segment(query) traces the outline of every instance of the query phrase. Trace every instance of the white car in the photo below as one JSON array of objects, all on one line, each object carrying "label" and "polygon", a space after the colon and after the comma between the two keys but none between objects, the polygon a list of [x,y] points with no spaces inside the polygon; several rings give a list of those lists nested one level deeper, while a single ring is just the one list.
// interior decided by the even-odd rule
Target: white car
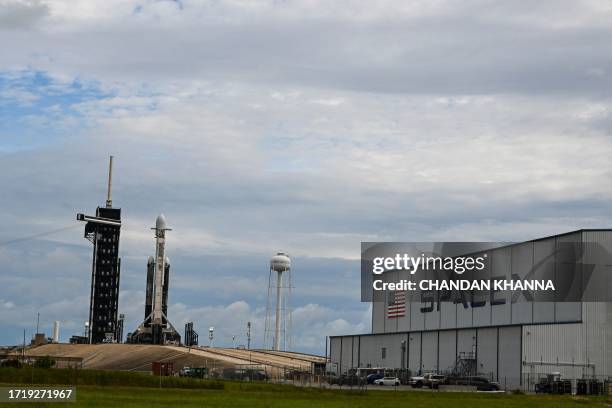
[{"label": "white car", "polygon": [[426,385],[428,381],[432,376],[436,376],[438,374],[432,373],[427,373],[421,376],[414,376],[409,379],[408,383],[414,388],[421,388],[425,385]]},{"label": "white car", "polygon": [[399,386],[400,384],[400,380],[396,377],[383,377],[383,378],[375,380],[373,384],[384,386],[384,385]]},{"label": "white car", "polygon": [[422,388],[424,384],[425,380],[425,377],[423,376],[414,376],[409,378],[409,383],[413,388]]}]

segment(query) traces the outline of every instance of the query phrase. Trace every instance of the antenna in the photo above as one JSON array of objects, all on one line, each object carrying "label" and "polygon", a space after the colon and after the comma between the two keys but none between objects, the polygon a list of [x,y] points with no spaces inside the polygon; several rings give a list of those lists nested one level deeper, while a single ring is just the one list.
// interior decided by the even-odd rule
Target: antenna
[{"label": "antenna", "polygon": [[108,186],[107,194],[106,207],[111,209],[112,205],[112,173],[113,161],[113,157],[111,154],[109,164]]}]

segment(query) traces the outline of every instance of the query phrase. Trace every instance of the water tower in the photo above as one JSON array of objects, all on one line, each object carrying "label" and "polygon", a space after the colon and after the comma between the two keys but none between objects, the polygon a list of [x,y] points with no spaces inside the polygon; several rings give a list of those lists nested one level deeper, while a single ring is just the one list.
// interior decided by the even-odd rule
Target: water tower
[{"label": "water tower", "polygon": [[[291,326],[291,311],[289,305],[291,290],[291,261],[288,255],[282,252],[278,252],[270,261],[268,292],[266,320],[265,326],[264,345],[275,350],[288,350],[291,346],[291,338],[290,334]],[[273,303],[275,312],[274,322],[274,326],[272,329],[272,307]],[[275,293],[275,302],[273,299]]]}]

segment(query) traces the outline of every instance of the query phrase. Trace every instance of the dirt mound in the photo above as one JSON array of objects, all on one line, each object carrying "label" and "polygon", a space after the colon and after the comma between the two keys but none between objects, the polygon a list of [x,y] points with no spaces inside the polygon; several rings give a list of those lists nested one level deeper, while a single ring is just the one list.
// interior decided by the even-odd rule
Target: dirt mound
[{"label": "dirt mound", "polygon": [[33,356],[74,357],[83,359],[82,367],[88,369],[105,369],[139,371],[151,371],[151,362],[173,362],[176,369],[186,366],[205,366],[210,368],[239,367],[248,366],[267,370],[274,369],[285,369],[305,371],[310,371],[312,363],[325,361],[323,357],[287,352],[277,352],[265,350],[248,350],[225,348],[210,348],[204,347],[190,348],[174,346],[119,344],[97,344],[93,345],[77,344],[48,344],[28,349],[27,355]]}]

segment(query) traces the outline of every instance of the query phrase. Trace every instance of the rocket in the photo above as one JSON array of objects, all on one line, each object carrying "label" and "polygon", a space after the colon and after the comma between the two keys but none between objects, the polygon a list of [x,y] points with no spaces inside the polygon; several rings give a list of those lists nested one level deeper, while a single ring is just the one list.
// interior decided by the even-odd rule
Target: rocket
[{"label": "rocket", "polygon": [[[153,288],[155,272],[155,262],[153,256],[149,256],[147,264],[146,298],[144,318],[147,326],[150,326],[150,321],[146,319],[151,315],[153,304]],[[167,308],[169,281],[170,263],[170,259],[166,257],[164,277],[162,311],[165,316],[168,316]]]},{"label": "rocket", "polygon": [[156,246],[154,270],[153,282],[154,280],[151,318],[151,324],[162,324],[165,318],[163,309],[164,299],[164,287],[168,285],[165,281],[166,275],[166,267],[167,259],[165,255],[165,232],[172,230],[167,227],[165,216],[161,214],[157,217],[155,227],[150,229],[155,230]]},{"label": "rocket", "polygon": [[151,228],[155,234],[155,256],[148,259],[147,266],[145,313],[144,321],[140,324],[134,333],[130,333],[128,341],[132,343],[171,344],[180,344],[180,336],[167,317],[167,310],[170,264],[169,258],[165,254],[166,231],[172,230],[167,225],[164,214],[160,214],[156,220],[155,227]]}]

